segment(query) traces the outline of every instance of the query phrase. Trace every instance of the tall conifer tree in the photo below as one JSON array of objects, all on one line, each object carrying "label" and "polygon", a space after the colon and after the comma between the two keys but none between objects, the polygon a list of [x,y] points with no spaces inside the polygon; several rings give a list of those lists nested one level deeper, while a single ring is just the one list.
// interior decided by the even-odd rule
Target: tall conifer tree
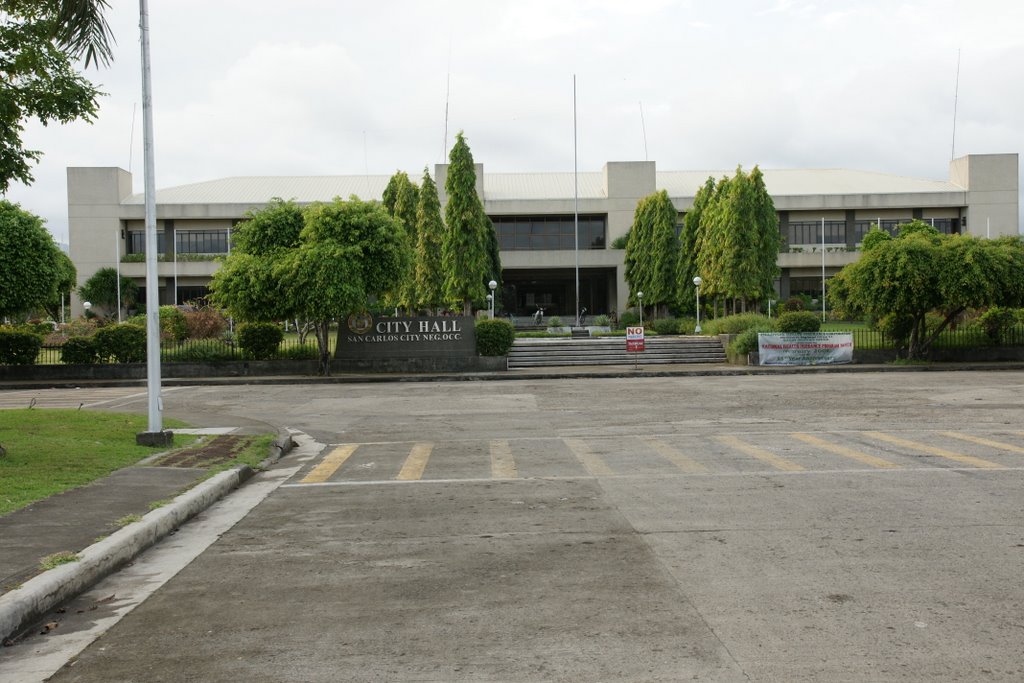
[{"label": "tall conifer tree", "polygon": [[436,184],[430,176],[428,170],[424,169],[416,213],[416,219],[418,239],[415,262],[415,280],[418,299],[417,305],[425,307],[434,312],[445,304],[442,259],[442,246],[445,231]]},{"label": "tall conifer tree", "polygon": [[684,216],[683,228],[679,238],[679,256],[677,260],[676,291],[677,307],[684,312],[696,312],[696,294],[694,290],[693,279],[701,274],[698,270],[698,253],[701,242],[703,214],[715,191],[715,180],[710,176],[695,195],[693,206]]},{"label": "tall conifer tree", "polygon": [[445,185],[447,200],[445,211],[446,230],[442,250],[445,278],[445,297],[450,303],[462,305],[464,315],[472,315],[472,303],[485,301],[487,274],[489,268],[485,231],[488,221],[476,189],[476,176],[472,154],[461,130],[449,157],[449,165]]}]

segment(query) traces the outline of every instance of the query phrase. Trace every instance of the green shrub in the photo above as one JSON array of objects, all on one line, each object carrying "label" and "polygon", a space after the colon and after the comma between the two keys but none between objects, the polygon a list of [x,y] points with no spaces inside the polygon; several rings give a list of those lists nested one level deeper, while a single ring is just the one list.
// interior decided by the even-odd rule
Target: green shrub
[{"label": "green shrub", "polygon": [[799,297],[791,297],[781,304],[781,308],[783,312],[793,312],[805,310],[805,304],[803,299]]},{"label": "green shrub", "polygon": [[650,324],[651,328],[660,335],[673,335],[679,333],[679,321],[675,318],[665,318],[655,320]]},{"label": "green shrub", "polygon": [[821,324],[821,320],[819,315],[810,311],[794,311],[783,313],[777,320],[777,328],[779,332],[793,333],[816,332],[820,330]]},{"label": "green shrub", "polygon": [[548,319],[548,327],[563,327],[563,322],[559,316],[550,316]]},{"label": "green shrub", "polygon": [[214,339],[204,339],[185,343],[177,348],[169,349],[163,353],[163,360],[169,362],[212,362],[234,360],[238,355],[236,350],[230,345],[220,340]]},{"label": "green shrub", "polygon": [[319,349],[316,343],[311,344],[295,345],[280,348],[276,354],[276,358],[286,360],[319,360]]},{"label": "green shrub", "polygon": [[484,320],[477,322],[475,327],[477,351],[480,356],[503,356],[507,355],[513,344],[516,334],[513,326],[509,321],[502,319],[494,319],[492,320]]},{"label": "green shrub", "polygon": [[688,318],[681,318],[677,319],[677,334],[692,334],[695,332],[696,324],[696,319],[687,317]]},{"label": "green shrub", "polygon": [[0,331],[0,364],[17,365],[30,365],[35,364],[38,355],[42,346],[42,337],[31,332],[23,332],[4,329]]},{"label": "green shrub", "polygon": [[635,326],[639,324],[639,317],[638,313],[632,310],[629,310],[622,313],[622,314],[619,318],[618,327],[623,328],[631,326]]},{"label": "green shrub", "polygon": [[756,326],[748,329],[741,333],[734,339],[730,345],[730,351],[737,354],[745,355],[751,353],[757,352],[759,348],[758,341],[758,334],[761,332],[770,332],[775,331],[769,326],[760,327]]},{"label": "green shrub", "polygon": [[765,316],[757,313],[742,313],[704,321],[702,325],[703,334],[713,335],[724,334],[739,334],[753,327],[760,326],[772,327],[772,321]]},{"label": "green shrub", "polygon": [[128,323],[122,323],[99,328],[93,338],[98,357],[102,360],[111,360],[122,363],[141,362],[146,361],[146,330],[136,325]]},{"label": "green shrub", "polygon": [[605,327],[610,326],[610,316],[602,314],[595,317],[592,323],[596,326]]},{"label": "green shrub", "polygon": [[280,326],[273,323],[245,323],[238,327],[238,344],[247,357],[257,360],[265,360],[274,357],[283,338],[284,334]]},{"label": "green shrub", "polygon": [[[159,312],[161,339],[178,342],[188,338],[189,334],[188,324],[184,314],[173,306],[160,306]],[[140,327],[145,331],[147,324],[146,315],[142,313],[127,319],[126,323]]]},{"label": "green shrub", "polygon": [[61,348],[61,359],[64,364],[95,364],[99,359],[95,341],[92,337],[73,337],[64,342]]},{"label": "green shrub", "polygon": [[1015,309],[999,306],[992,306],[978,318],[978,322],[990,340],[995,344],[1000,344],[1004,339],[1008,331],[1017,323],[1018,317],[1018,313]]}]

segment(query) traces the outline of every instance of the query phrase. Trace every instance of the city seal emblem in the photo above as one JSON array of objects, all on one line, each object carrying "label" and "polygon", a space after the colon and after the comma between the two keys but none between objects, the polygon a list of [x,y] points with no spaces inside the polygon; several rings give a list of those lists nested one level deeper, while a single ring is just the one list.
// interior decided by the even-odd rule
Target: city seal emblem
[{"label": "city seal emblem", "polygon": [[361,335],[371,330],[373,326],[373,321],[371,315],[366,312],[350,315],[347,320],[347,324],[350,331]]}]

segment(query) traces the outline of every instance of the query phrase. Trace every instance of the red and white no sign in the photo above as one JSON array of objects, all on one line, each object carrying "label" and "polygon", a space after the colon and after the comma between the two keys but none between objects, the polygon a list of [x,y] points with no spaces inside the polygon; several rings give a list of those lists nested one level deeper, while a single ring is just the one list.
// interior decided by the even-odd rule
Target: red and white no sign
[{"label": "red and white no sign", "polygon": [[626,328],[626,343],[628,352],[639,352],[645,350],[645,345],[644,328],[640,326]]}]

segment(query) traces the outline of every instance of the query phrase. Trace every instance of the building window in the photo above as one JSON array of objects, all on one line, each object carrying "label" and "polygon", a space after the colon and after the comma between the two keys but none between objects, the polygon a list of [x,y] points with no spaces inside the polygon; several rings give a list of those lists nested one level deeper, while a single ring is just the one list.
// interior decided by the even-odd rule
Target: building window
[{"label": "building window", "polygon": [[208,303],[207,299],[209,292],[207,286],[179,286],[177,289],[177,305],[189,304],[197,306],[204,306]]},{"label": "building window", "polygon": [[822,238],[822,220],[816,221],[791,221],[788,225],[788,244],[793,245],[808,245],[821,244],[823,240],[826,244],[846,244],[846,224],[844,220],[824,220],[824,240]]},{"label": "building window", "polygon": [[[506,251],[537,250],[574,250],[574,239],[575,225],[573,216],[493,216],[491,219],[497,234],[500,249]],[[606,215],[579,215],[579,249],[604,249],[606,238]]]},{"label": "building window", "polygon": [[224,230],[213,230],[211,231],[175,231],[175,238],[176,253],[189,254],[223,254],[228,252],[228,232]]},{"label": "building window", "polygon": [[[879,220],[857,220],[855,223],[855,242],[860,243],[866,234],[872,229],[879,226]],[[887,232],[891,235],[895,236],[898,226],[904,224],[912,222],[912,218],[902,218],[900,219],[881,219],[880,224],[881,229]]]},{"label": "building window", "polygon": [[[145,254],[145,231],[128,231],[126,241],[126,254]],[[165,253],[165,237],[163,232],[157,232],[157,253]]]}]

